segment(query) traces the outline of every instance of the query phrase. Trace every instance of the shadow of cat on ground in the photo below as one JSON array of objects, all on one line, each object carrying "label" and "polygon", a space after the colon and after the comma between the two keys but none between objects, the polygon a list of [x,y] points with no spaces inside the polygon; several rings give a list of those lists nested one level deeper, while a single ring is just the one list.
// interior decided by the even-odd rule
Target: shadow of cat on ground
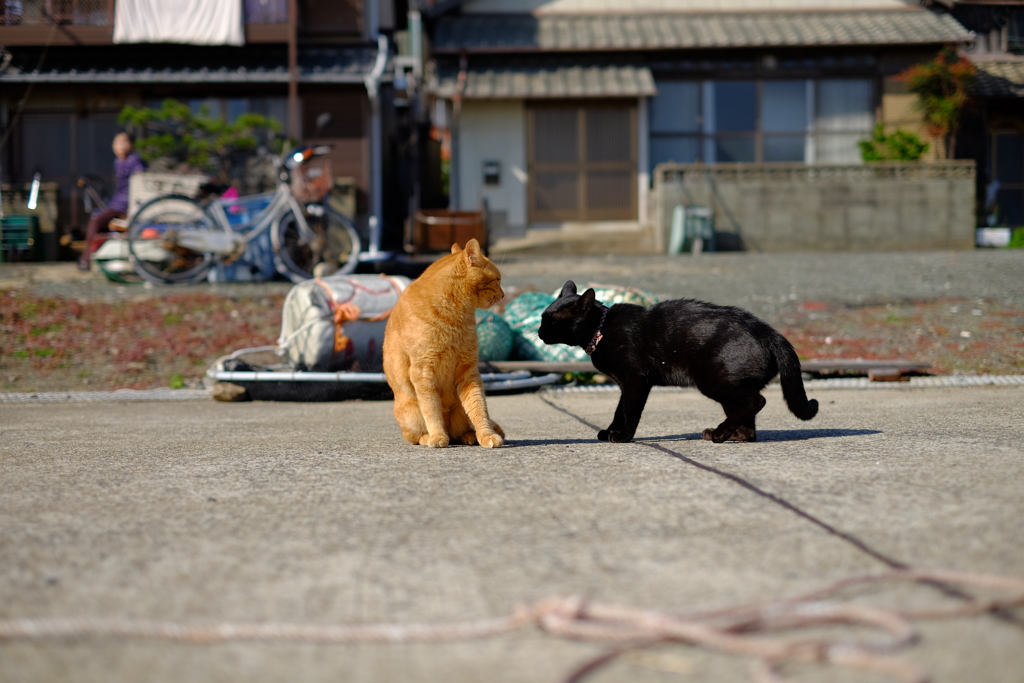
[{"label": "shadow of cat on ground", "polygon": [[[757,442],[776,442],[803,441],[813,439],[847,437],[877,434],[881,434],[881,430],[859,429],[798,429],[794,430],[757,430]],[[650,437],[634,438],[634,441],[659,442],[664,441],[702,441],[701,433],[697,433],[672,435],[657,437]]]}]

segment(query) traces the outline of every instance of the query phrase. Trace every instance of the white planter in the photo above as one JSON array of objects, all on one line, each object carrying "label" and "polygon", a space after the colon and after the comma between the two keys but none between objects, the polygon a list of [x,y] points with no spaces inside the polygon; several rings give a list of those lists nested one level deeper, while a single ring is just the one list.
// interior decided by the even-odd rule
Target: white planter
[{"label": "white planter", "polygon": [[995,227],[993,228],[978,228],[976,231],[976,245],[979,247],[1004,247],[1008,246],[1011,240],[1013,231],[1011,228],[1001,227]]}]

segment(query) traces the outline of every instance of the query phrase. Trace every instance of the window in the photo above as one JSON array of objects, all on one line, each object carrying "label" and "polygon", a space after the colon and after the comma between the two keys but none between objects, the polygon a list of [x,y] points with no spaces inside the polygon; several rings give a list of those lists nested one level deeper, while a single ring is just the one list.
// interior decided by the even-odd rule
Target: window
[{"label": "window", "polygon": [[1006,35],[1007,51],[1017,54],[1024,52],[1024,10],[1016,9],[1009,9],[1006,30]]},{"label": "window", "polygon": [[531,221],[609,220],[630,220],[636,218],[636,108],[627,104],[603,103],[583,106],[532,105],[529,112],[529,209]]},{"label": "window", "polygon": [[867,80],[832,79],[818,81],[817,86],[817,115],[815,121],[815,134],[816,161],[823,163],[859,163],[861,159],[857,142],[870,136],[873,119],[872,111],[871,82]]},{"label": "window", "polygon": [[807,102],[807,82],[800,80],[791,81],[767,81],[762,84],[762,118],[763,142],[763,160],[770,162],[798,162],[806,160]]},{"label": "window", "polygon": [[823,79],[816,80],[710,81],[658,81],[658,95],[651,100],[649,109],[650,153],[651,168],[662,162],[757,162],[860,163],[857,142],[870,136],[873,120],[873,83],[867,79]]},{"label": "window", "polygon": [[757,105],[757,84],[753,81],[722,81],[711,83],[711,96],[708,101],[710,126],[708,131],[715,135],[709,142],[714,150],[706,156],[720,162],[752,162],[757,160],[756,147]]},{"label": "window", "polygon": [[650,155],[652,168],[662,162],[694,163],[700,156],[701,109],[700,84],[695,81],[672,82],[658,83],[658,96],[650,101]]},{"label": "window", "polygon": [[[194,115],[200,115],[216,117],[224,116],[228,123],[233,123],[240,115],[248,113],[256,113],[275,118],[285,127],[287,120],[287,99],[276,97],[258,97],[254,98],[218,98],[190,99],[186,101]],[[149,106],[159,109],[163,100],[150,102]]]},{"label": "window", "polygon": [[996,198],[996,212],[1001,225],[1016,226],[1024,225],[1024,136],[1016,132],[994,133],[992,137],[993,163],[993,179],[999,183],[999,189]]}]

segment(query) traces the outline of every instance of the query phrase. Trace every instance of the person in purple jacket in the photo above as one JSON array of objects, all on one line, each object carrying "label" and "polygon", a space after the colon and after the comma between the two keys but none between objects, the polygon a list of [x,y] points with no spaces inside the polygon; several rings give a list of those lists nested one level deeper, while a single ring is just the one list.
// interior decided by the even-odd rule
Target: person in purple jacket
[{"label": "person in purple jacket", "polygon": [[134,150],[132,139],[127,133],[121,132],[114,137],[112,147],[116,158],[114,163],[116,180],[116,190],[106,209],[94,211],[87,228],[85,247],[79,261],[79,269],[90,270],[91,249],[94,238],[102,229],[106,229],[112,219],[124,217],[128,209],[129,181],[131,175],[146,169],[145,163]]}]

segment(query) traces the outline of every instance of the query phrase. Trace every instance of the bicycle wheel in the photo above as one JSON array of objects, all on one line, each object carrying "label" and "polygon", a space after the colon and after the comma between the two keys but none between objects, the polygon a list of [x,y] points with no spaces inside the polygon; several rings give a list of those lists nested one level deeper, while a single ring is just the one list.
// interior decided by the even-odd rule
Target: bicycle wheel
[{"label": "bicycle wheel", "polygon": [[295,283],[313,277],[313,270],[319,263],[327,263],[338,266],[337,273],[350,273],[356,268],[361,245],[359,236],[349,219],[327,207],[322,216],[304,215],[311,232],[303,236],[293,213],[289,211],[281,219],[274,236],[274,259],[277,270]]},{"label": "bicycle wheel", "polygon": [[166,195],[154,199],[142,205],[132,218],[127,231],[130,261],[139,275],[148,281],[158,284],[193,283],[202,279],[212,265],[214,257],[211,253],[195,251],[174,243],[170,238],[174,232],[185,229],[216,231],[220,229],[197,201],[188,197],[177,195]]}]

